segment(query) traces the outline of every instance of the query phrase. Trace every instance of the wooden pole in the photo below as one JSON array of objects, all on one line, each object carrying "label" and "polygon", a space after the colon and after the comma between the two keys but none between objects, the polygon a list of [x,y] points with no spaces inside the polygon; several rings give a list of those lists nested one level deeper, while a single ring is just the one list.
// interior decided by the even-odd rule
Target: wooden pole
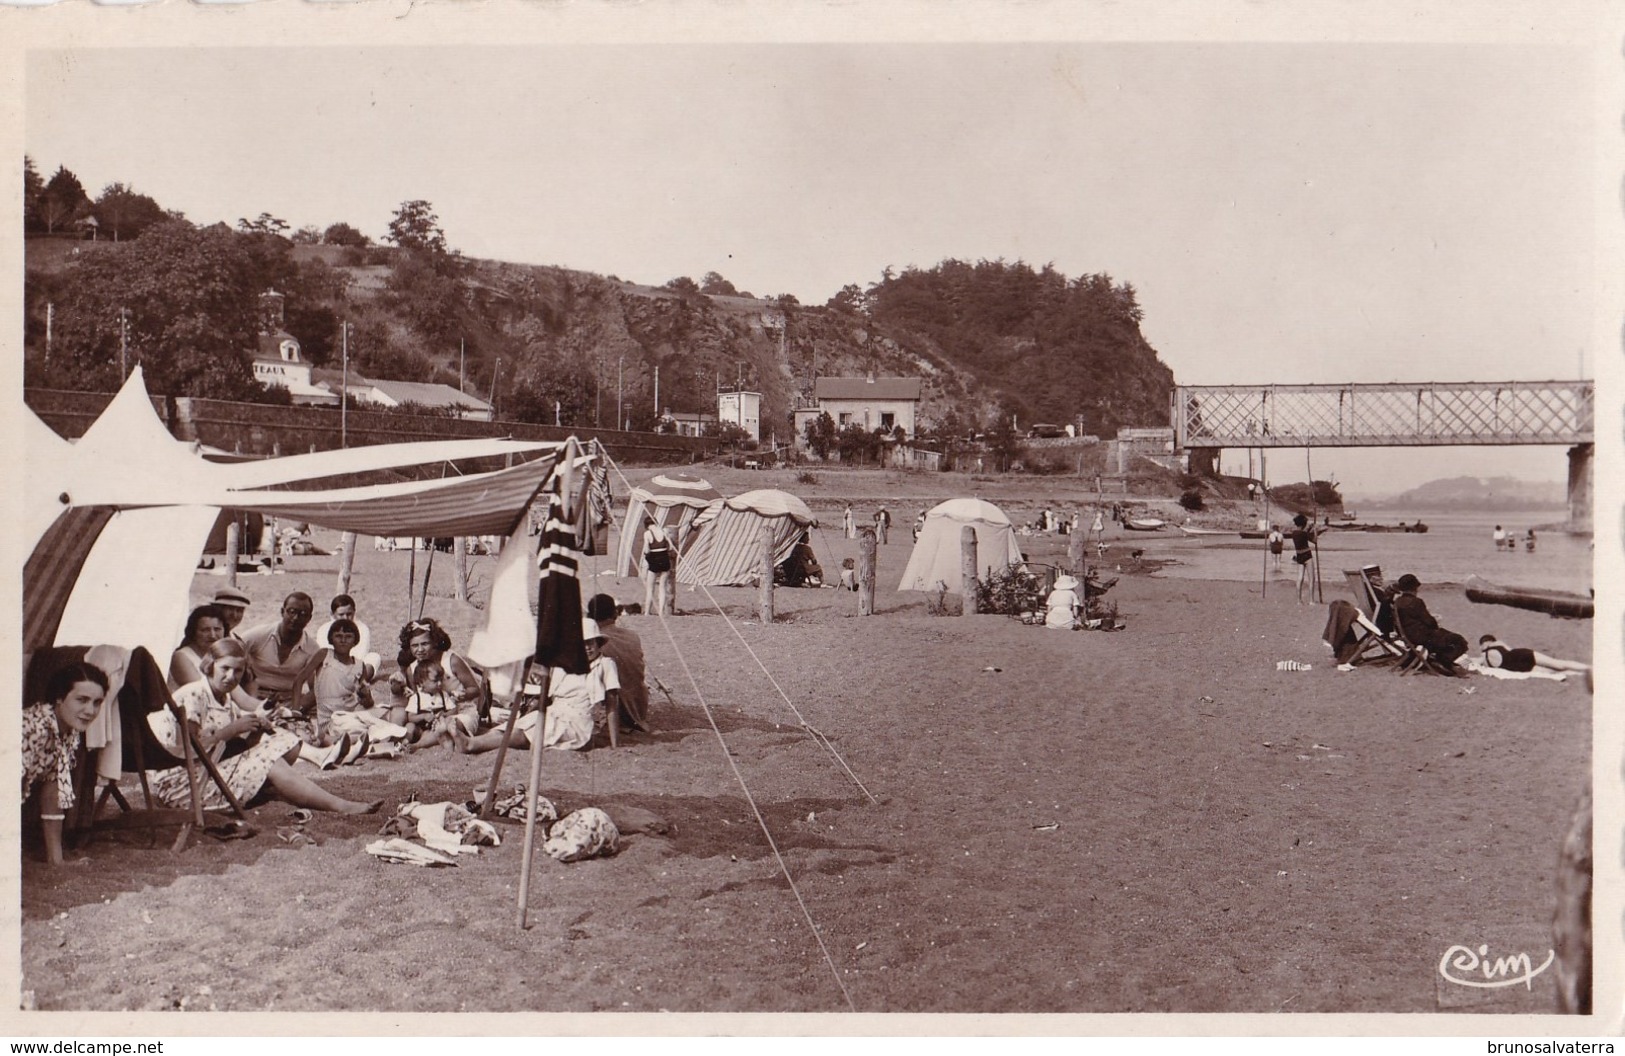
[{"label": "wooden pole", "polygon": [[238,586],[238,564],[241,547],[241,515],[234,513],[233,518],[227,525],[226,534],[226,552],[225,556],[227,584],[234,588]]},{"label": "wooden pole", "polygon": [[961,582],[963,600],[962,615],[973,615],[978,613],[977,586],[978,548],[977,539],[974,527],[966,525],[961,528]]},{"label": "wooden pole", "polygon": [[1318,503],[1318,496],[1313,477],[1310,448],[1306,445],[1306,472],[1309,478],[1312,507],[1312,516],[1310,526],[1310,540],[1315,574],[1314,601],[1319,604],[1324,602],[1318,555],[1318,542],[1320,513]]},{"label": "wooden pole", "polygon": [[356,534],[351,531],[346,531],[341,534],[340,547],[340,559],[336,594],[348,594],[350,590],[356,545]]},{"label": "wooden pole", "polygon": [[1083,574],[1086,547],[1089,531],[1081,522],[1081,517],[1077,530],[1071,532],[1068,539],[1068,556],[1069,572],[1079,576]]},{"label": "wooden pole", "polygon": [[468,602],[468,565],[467,538],[460,537],[453,540],[456,548],[454,566],[454,595],[456,600],[460,602]]},{"label": "wooden pole", "polygon": [[759,614],[762,624],[771,624],[774,619],[774,531],[770,524],[764,524],[760,531],[760,566],[762,571],[759,592]]},{"label": "wooden pole", "polygon": [[875,530],[872,526],[865,525],[857,529],[859,544],[858,574],[859,594],[859,616],[873,615],[874,610],[877,542]]},{"label": "wooden pole", "polygon": [[[536,815],[536,804],[543,751],[542,741],[545,734],[545,721],[548,699],[545,688],[539,713],[536,738],[531,747],[530,771],[526,792],[527,809],[517,916],[518,927],[523,930],[527,927],[528,898],[535,839]],[[551,669],[542,668],[543,687],[550,686]]]},{"label": "wooden pole", "polygon": [[[1271,525],[1269,509],[1269,499],[1267,487],[1264,480],[1265,476],[1265,454],[1263,448],[1258,448],[1260,490],[1263,492],[1264,510],[1264,516],[1263,520],[1266,525]],[[1270,564],[1273,558],[1270,542],[1266,539],[1263,558],[1263,571],[1261,577],[1261,597],[1267,597],[1267,590]]]}]

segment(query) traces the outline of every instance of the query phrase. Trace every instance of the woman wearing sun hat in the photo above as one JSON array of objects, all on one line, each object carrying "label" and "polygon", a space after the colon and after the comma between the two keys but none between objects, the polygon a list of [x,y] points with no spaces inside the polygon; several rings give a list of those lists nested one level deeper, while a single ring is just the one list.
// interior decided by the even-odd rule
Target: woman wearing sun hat
[{"label": "woman wearing sun hat", "polygon": [[1081,604],[1078,593],[1080,582],[1070,575],[1063,574],[1057,578],[1046,602],[1045,626],[1049,628],[1071,630],[1077,626],[1077,617]]}]

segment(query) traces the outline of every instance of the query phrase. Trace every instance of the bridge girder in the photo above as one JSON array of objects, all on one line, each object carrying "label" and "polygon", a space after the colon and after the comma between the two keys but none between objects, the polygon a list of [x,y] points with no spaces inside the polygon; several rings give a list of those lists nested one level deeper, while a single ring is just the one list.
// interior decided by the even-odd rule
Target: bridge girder
[{"label": "bridge girder", "polygon": [[1170,409],[1176,449],[1425,446],[1579,445],[1593,443],[1594,382],[1588,381],[1485,382],[1219,386],[1175,386]]}]

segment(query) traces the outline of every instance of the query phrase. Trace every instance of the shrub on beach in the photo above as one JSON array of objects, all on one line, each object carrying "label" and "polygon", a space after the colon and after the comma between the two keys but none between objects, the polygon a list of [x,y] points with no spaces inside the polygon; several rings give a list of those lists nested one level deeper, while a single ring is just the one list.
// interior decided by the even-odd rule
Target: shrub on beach
[{"label": "shrub on beach", "polygon": [[1183,491],[1178,500],[1181,507],[1191,511],[1201,511],[1205,505],[1203,497],[1199,491],[1195,489]]}]

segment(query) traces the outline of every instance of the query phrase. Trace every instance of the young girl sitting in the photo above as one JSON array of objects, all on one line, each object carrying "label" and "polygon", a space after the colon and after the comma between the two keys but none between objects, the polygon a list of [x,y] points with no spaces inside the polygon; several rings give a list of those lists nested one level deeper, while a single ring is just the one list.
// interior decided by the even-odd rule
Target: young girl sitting
[{"label": "young girl sitting", "polygon": [[478,731],[481,682],[467,662],[451,650],[450,636],[431,618],[408,623],[400,633],[399,671],[389,679],[393,699],[388,721],[409,728],[408,741],[418,748],[452,742],[451,731],[455,726],[468,735]]},{"label": "young girl sitting", "polygon": [[390,724],[373,704],[370,686],[376,675],[372,665],[354,655],[360,639],[359,627],[346,617],[332,621],[327,634],[329,646],[318,650],[297,677],[293,695],[298,708],[309,710],[313,697],[316,716],[316,728],[321,746],[329,746],[349,738],[349,746],[337,763],[352,763],[367,755],[371,743],[405,739],[406,728]]}]

